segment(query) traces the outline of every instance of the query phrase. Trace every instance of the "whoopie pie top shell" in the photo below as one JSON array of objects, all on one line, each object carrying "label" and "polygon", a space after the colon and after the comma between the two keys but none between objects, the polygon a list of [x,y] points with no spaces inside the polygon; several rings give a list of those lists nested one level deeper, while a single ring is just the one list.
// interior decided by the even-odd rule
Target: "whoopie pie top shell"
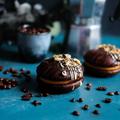
[{"label": "whoopie pie top shell", "polygon": [[62,81],[73,80],[77,80],[83,78],[83,69],[82,65],[79,60],[75,58],[71,58],[71,55],[67,54],[61,54],[57,55],[54,55],[53,57],[43,60],[37,68],[37,77],[43,78],[48,80],[57,81]]},{"label": "whoopie pie top shell", "polygon": [[89,51],[85,54],[84,58],[85,62],[90,64],[93,65],[103,67],[112,67],[120,65],[120,49],[115,47],[116,46],[110,45],[103,44],[103,45],[98,46],[97,48]]}]

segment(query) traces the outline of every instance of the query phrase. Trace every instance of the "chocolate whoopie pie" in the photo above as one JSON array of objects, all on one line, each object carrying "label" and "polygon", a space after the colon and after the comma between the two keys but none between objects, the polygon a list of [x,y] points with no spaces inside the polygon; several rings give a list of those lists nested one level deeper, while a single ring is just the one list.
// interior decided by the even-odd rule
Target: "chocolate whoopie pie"
[{"label": "chocolate whoopie pie", "polygon": [[60,54],[58,55],[54,55],[53,57],[46,59],[40,63],[40,64],[37,68],[37,81],[39,85],[40,90],[46,91],[50,93],[63,93],[71,91],[77,88],[81,85],[82,85],[83,79],[83,69],[82,65],[79,60],[75,58],[71,58],[71,55],[67,54]]},{"label": "chocolate whoopie pie", "polygon": [[84,61],[85,61],[84,63],[85,67],[85,71],[87,71],[87,73],[91,73],[97,76],[108,76],[113,75],[119,72],[120,72],[120,49],[115,46],[108,44],[109,45],[105,44],[103,44],[99,46],[97,47],[99,48],[91,50],[86,53],[84,57]]}]

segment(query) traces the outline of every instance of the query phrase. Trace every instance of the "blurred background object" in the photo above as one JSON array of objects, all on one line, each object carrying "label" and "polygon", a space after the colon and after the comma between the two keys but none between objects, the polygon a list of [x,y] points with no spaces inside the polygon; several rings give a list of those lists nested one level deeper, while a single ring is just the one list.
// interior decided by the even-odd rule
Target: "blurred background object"
[{"label": "blurred background object", "polygon": [[[62,8],[63,4],[61,0],[56,0],[53,2],[49,2],[49,0],[35,0],[37,1],[29,0],[6,0],[2,2],[0,0],[0,30],[1,28],[3,32],[3,36],[4,42],[12,40],[13,44],[16,43],[17,37],[17,28],[21,25],[25,23],[32,23],[37,25],[38,26],[47,26],[51,29],[53,36],[54,36],[58,35],[61,30],[61,24],[59,21],[60,17],[59,14]],[[12,31],[11,33],[9,32]],[[7,34],[6,36],[4,35]],[[8,43],[10,43],[9,41]],[[47,4],[48,3],[50,4]],[[3,27],[4,26],[6,27]]]},{"label": "blurred background object", "polygon": [[47,28],[42,28],[30,25],[24,24],[26,25],[22,25],[19,29],[18,35],[18,39],[17,44],[19,52],[23,61],[31,62],[35,62],[40,61],[44,58],[45,58],[48,52],[51,42],[51,37],[50,30]]},{"label": "blurred background object", "polygon": [[115,0],[114,2],[111,0],[50,0],[16,0],[0,0],[0,43],[6,43],[10,45],[16,45],[18,37],[18,27],[25,24],[31,24],[38,27],[46,27],[50,29],[52,37],[53,41],[52,39],[50,50],[53,52],[57,52],[62,53],[67,51],[68,52],[75,50],[75,53],[83,55],[86,50],[94,48],[101,42],[101,35],[113,35],[118,36],[120,35],[119,30],[119,26],[120,22],[116,21],[112,23],[109,20],[109,16],[113,16],[115,9],[117,6],[119,2],[119,0]]},{"label": "blurred background object", "polygon": [[118,0],[113,0],[115,1],[111,0],[106,0],[105,9],[103,14],[102,25],[102,32],[104,35],[108,35],[120,37],[120,30],[119,32],[120,24],[120,20],[118,20],[114,22],[110,22],[109,17],[113,16],[116,8],[118,5],[120,1]]},{"label": "blurred background object", "polygon": [[[76,0],[75,2],[72,0],[70,0],[70,4],[69,2],[72,11],[73,19],[70,25],[70,29],[68,37],[68,52],[72,52],[74,56],[83,56],[88,50],[96,48],[101,42],[101,21],[104,8],[105,2],[105,0],[97,0],[91,1],[91,4],[90,4],[84,0]],[[88,5],[89,7],[88,9],[87,7]],[[88,11],[89,8],[89,12]]]},{"label": "blurred background object", "polygon": [[[22,7],[27,5],[27,13],[29,10],[29,15],[26,15],[27,17],[27,20],[34,21],[37,16],[38,16],[45,13],[45,12],[49,11],[49,14],[53,14],[58,12],[59,13],[58,11],[63,11],[64,4],[64,0],[57,0],[52,1],[46,0],[16,0],[18,1],[12,0],[1,0],[0,3],[0,24],[4,22],[8,24],[7,18],[9,17],[9,19],[8,19],[10,22],[13,21],[15,22],[15,17],[17,22],[17,23],[21,21],[21,22],[25,22],[20,19],[18,20],[16,17],[16,11],[18,15],[18,11],[20,12],[20,7],[17,6],[21,6]],[[106,0],[105,8],[102,21],[102,32],[106,34],[120,35],[119,34],[119,30],[118,30],[120,22],[119,21],[115,21],[117,22],[111,24],[108,19],[111,15],[112,16],[115,9],[118,4],[119,0],[115,0],[113,3],[113,0]],[[105,0],[84,0],[84,4],[83,6],[84,8],[83,13],[86,17],[90,17],[91,15],[91,13],[101,15],[103,11],[99,10],[100,9],[101,9]],[[75,4],[79,2],[79,0],[69,0],[70,4]],[[96,8],[99,8],[97,11],[95,6],[99,6]],[[28,19],[29,17],[32,19]],[[14,4],[17,3],[17,5]],[[23,11],[23,10],[21,11],[22,13]],[[94,11],[94,12],[91,11],[95,10]],[[74,7],[77,8],[79,7]],[[19,11],[18,9],[19,7]],[[65,0],[66,1],[68,0]]]}]

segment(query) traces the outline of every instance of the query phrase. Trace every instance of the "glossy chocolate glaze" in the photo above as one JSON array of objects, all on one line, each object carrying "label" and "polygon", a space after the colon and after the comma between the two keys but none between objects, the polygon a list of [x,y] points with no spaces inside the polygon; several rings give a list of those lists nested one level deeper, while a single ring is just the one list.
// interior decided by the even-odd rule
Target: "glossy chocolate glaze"
[{"label": "glossy chocolate glaze", "polygon": [[96,49],[88,51],[84,57],[85,61],[93,65],[99,66],[102,67],[113,67],[119,65],[120,65],[120,49],[116,48],[115,46],[109,45],[102,45]]},{"label": "glossy chocolate glaze", "polygon": [[83,78],[83,69],[81,63],[76,59],[71,58],[71,56],[67,55],[61,55],[57,56],[53,56],[52,58],[47,59],[42,62],[41,63],[37,68],[37,73],[38,77],[42,77],[42,78],[54,81],[62,81],[71,80],[75,80]]}]

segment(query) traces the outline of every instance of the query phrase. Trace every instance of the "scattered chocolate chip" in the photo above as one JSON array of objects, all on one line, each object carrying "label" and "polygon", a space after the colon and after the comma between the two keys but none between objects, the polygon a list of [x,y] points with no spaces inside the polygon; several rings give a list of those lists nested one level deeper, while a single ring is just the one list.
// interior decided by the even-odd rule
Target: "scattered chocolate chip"
[{"label": "scattered chocolate chip", "polygon": [[80,112],[78,111],[74,111],[73,110],[72,115],[77,116],[81,115],[80,114]]},{"label": "scattered chocolate chip", "polygon": [[94,110],[92,113],[96,115],[100,114],[98,110]]},{"label": "scattered chocolate chip", "polygon": [[8,71],[13,74],[18,74],[18,71],[13,68],[10,68]]},{"label": "scattered chocolate chip", "polygon": [[80,98],[76,101],[79,102],[83,102],[85,100],[82,98]]},{"label": "scattered chocolate chip", "polygon": [[33,96],[31,92],[26,93],[28,94],[32,97]]},{"label": "scattered chocolate chip", "polygon": [[110,96],[114,96],[114,92],[108,92],[107,95]]},{"label": "scattered chocolate chip", "polygon": [[0,89],[3,89],[4,87],[4,85],[1,81],[0,83]]},{"label": "scattered chocolate chip", "polygon": [[9,89],[16,86],[17,85],[17,81],[13,79],[0,78],[0,89]]},{"label": "scattered chocolate chip", "polygon": [[41,105],[41,102],[34,100],[31,104],[35,106]]},{"label": "scattered chocolate chip", "polygon": [[9,68],[8,71],[10,72],[14,71],[14,68]]},{"label": "scattered chocolate chip", "polygon": [[7,70],[3,71],[3,74],[8,74],[9,72],[10,71]]},{"label": "scattered chocolate chip", "polygon": [[28,94],[23,94],[25,95],[21,96],[21,99],[25,101],[29,101],[32,97],[31,93],[26,93]]},{"label": "scattered chocolate chip", "polygon": [[81,108],[84,110],[88,110],[89,108],[89,106],[87,105],[85,105]]},{"label": "scattered chocolate chip", "polygon": [[49,93],[42,93],[43,95],[43,97],[45,97],[49,96]]},{"label": "scattered chocolate chip", "polygon": [[111,103],[112,101],[112,99],[110,98],[106,98],[102,101],[105,103]]},{"label": "scattered chocolate chip", "polygon": [[72,103],[76,102],[75,98],[73,98],[69,101],[72,102],[74,102]]},{"label": "scattered chocolate chip", "polygon": [[98,108],[101,108],[101,105],[99,104],[94,105]]},{"label": "scattered chocolate chip", "polygon": [[21,68],[20,71],[25,71],[25,68]]},{"label": "scattered chocolate chip", "polygon": [[115,91],[114,94],[116,95],[120,95],[120,92],[119,91]]},{"label": "scattered chocolate chip", "polygon": [[87,83],[86,86],[91,87],[92,87],[92,84],[91,83]]},{"label": "scattered chocolate chip", "polygon": [[99,86],[101,87],[97,87],[96,90],[101,91],[106,91],[108,89],[104,86]]},{"label": "scattered chocolate chip", "polygon": [[3,66],[0,66],[0,71],[4,70],[3,69]]}]

